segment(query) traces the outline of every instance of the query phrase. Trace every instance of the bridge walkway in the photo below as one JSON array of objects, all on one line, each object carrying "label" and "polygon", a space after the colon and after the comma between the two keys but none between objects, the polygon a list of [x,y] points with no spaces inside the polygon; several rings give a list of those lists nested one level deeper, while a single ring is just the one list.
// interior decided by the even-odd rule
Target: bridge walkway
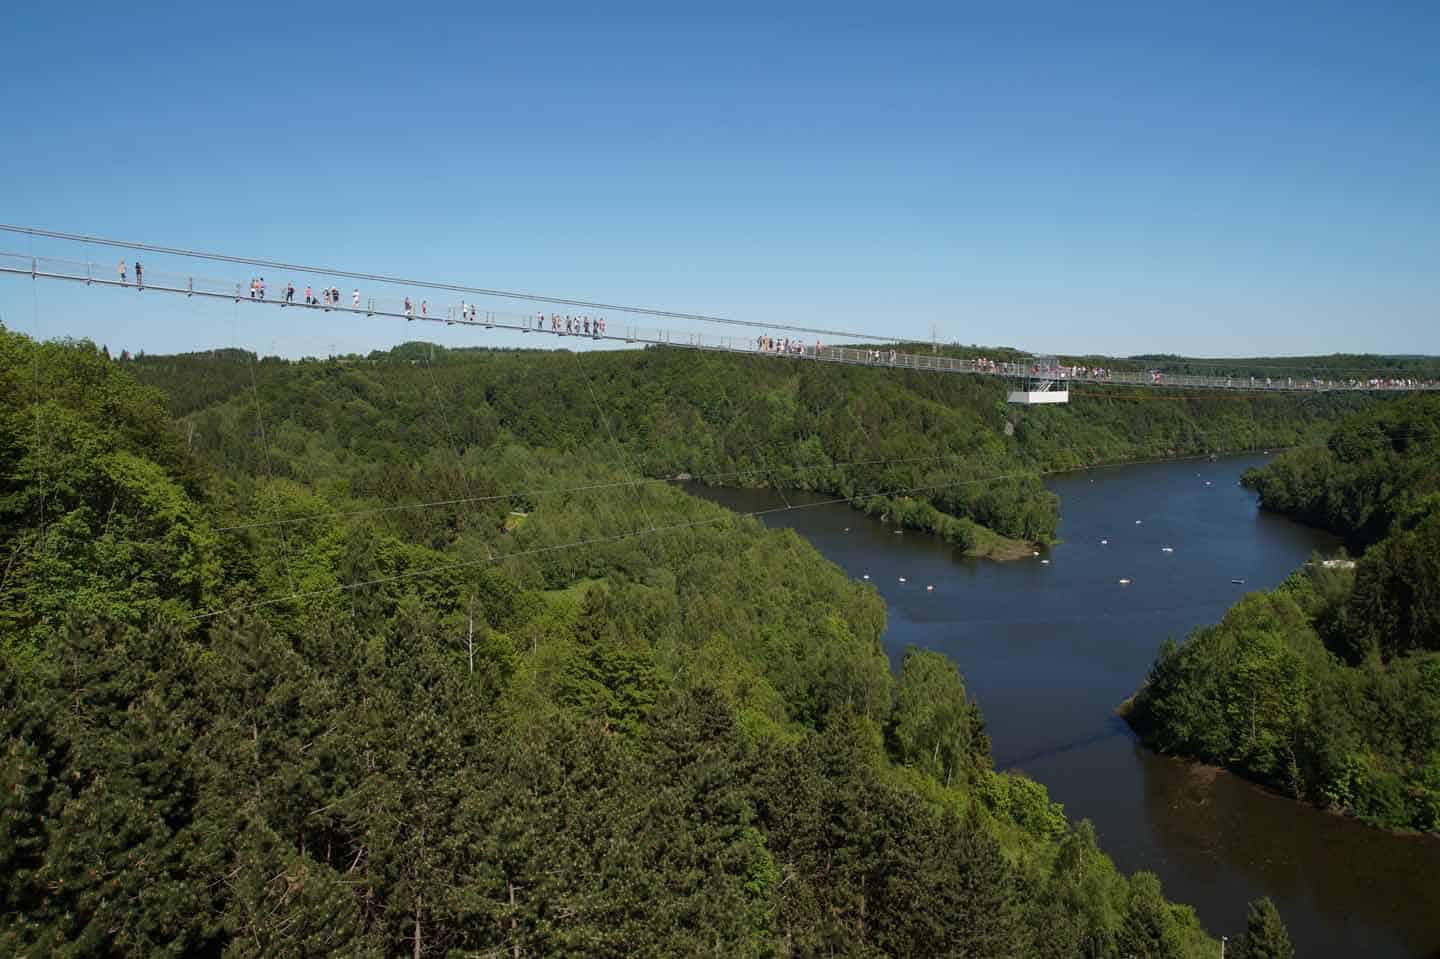
[{"label": "bridge walkway", "polygon": [[269,283],[258,297],[247,283],[198,275],[144,270],[141,285],[131,272],[123,279],[92,262],[0,252],[0,274],[79,283],[96,287],[239,302],[288,309],[441,324],[647,346],[668,347],[925,372],[990,376],[1018,380],[1046,377],[1062,387],[1072,382],[1157,388],[1238,392],[1403,392],[1440,389],[1440,383],[1410,380],[1340,380],[1156,374],[1148,371],[1095,369],[1087,367],[995,361],[903,352],[897,349],[826,345],[817,339],[808,343],[796,337],[736,337],[631,325],[612,327],[603,316],[550,313],[526,313],[486,310],[464,301],[431,304],[425,299],[411,299],[408,310],[402,297],[364,297],[357,303],[353,294],[340,289],[338,302],[303,303],[303,287],[297,287],[293,302],[280,295],[286,285]]}]

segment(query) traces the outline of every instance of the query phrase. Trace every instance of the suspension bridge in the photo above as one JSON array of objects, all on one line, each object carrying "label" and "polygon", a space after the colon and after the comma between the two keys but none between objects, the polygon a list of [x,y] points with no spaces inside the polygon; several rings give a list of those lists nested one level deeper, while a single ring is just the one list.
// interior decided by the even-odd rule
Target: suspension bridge
[{"label": "suspension bridge", "polygon": [[[1070,382],[1145,388],[1245,392],[1411,391],[1440,389],[1435,382],[1377,376],[1322,378],[1265,377],[1158,373],[1144,370],[1104,369],[1034,355],[1008,361],[917,352],[878,335],[554,297],[295,264],[0,225],[0,231],[80,243],[87,249],[79,259],[0,250],[0,275],[83,285],[124,295],[178,297],[234,303],[237,315],[251,307],[302,311],[317,323],[382,321],[463,326],[482,334],[499,330],[554,339],[556,347],[579,346],[587,340],[625,346],[689,349],[780,359],[1003,378],[1013,385],[1008,401],[1028,405],[1068,402]],[[685,518],[561,543],[520,548],[440,565],[406,570],[378,578],[292,592],[196,613],[202,619],[556,551],[590,547],[639,536],[681,531],[727,521],[727,517]],[[538,489],[291,516],[258,518],[218,528],[218,532],[288,527],[350,516],[383,515],[402,510],[452,509],[524,495],[567,494],[611,489],[638,492],[642,486],[693,479],[686,475],[646,477],[557,489]],[[911,496],[973,484],[982,485],[1032,476],[1031,472],[1003,472],[977,476],[969,473],[935,482],[887,482],[865,493],[744,513],[750,517],[853,501],[862,496]],[[171,268],[175,261],[249,267],[284,279],[262,285],[254,272],[248,281]],[[645,318],[748,328],[744,334],[727,335],[644,324]],[[501,298],[565,308],[566,312],[497,310],[478,305],[481,298]],[[948,453],[930,457],[872,460],[800,469],[914,462],[967,464]],[[124,259],[103,265],[91,259],[90,245],[116,249]],[[265,444],[259,393],[251,372],[261,443]],[[137,253],[161,268],[140,267]],[[775,478],[771,467],[747,471]],[[359,284],[363,285],[377,294],[361,296]]]},{"label": "suspension bridge", "polygon": [[[1022,406],[1068,402],[1070,383],[1208,391],[1306,393],[1440,390],[1440,382],[1397,376],[1297,377],[1292,369],[1284,376],[1178,374],[1062,363],[1051,357],[1031,356],[1011,362],[903,351],[898,344],[874,334],[743,320],[712,315],[609,304],[318,267],[0,224],[0,231],[128,250],[131,257],[110,268],[91,261],[0,251],[0,274],[157,295],[208,299],[352,317],[441,324],[646,347],[666,347],[900,370],[999,377],[1012,383],[1008,401]],[[316,282],[298,288],[294,280],[267,284],[164,270],[143,269],[133,256],[141,252],[247,266],[320,279],[322,296],[312,295]],[[754,328],[765,332],[733,336],[628,323],[612,326],[606,312]],[[523,312],[483,309],[466,296],[506,298],[583,309],[585,313]],[[427,296],[361,296],[357,285],[348,294],[333,282],[338,278],[434,292],[444,298],[432,305]],[[874,346],[825,344],[821,335],[851,341],[877,341]]]}]

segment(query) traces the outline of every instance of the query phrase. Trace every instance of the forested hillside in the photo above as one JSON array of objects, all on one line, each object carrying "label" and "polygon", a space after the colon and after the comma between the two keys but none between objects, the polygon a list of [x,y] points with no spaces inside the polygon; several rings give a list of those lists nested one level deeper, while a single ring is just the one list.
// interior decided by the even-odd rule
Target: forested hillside
[{"label": "forested hillside", "polygon": [[[1153,875],[1120,876],[1085,823],[1070,823],[1033,780],[993,771],[983,720],[953,662],[912,649],[896,677],[880,644],[884,605],[792,533],[768,531],[655,479],[688,472],[716,482],[782,483],[867,497],[918,485],[952,520],[1037,539],[1053,532],[1054,508],[1035,471],[1095,459],[1220,448],[1192,402],[1097,397],[1091,406],[1021,418],[1013,436],[995,383],[670,354],[445,353],[414,345],[383,356],[326,363],[259,361],[243,354],[114,361],[88,344],[38,344],[0,329],[0,656],[0,938],[7,954],[89,956],[674,956],[1210,956],[1216,950],[1188,908],[1166,902]],[[1223,406],[1237,446],[1299,438],[1326,410],[1275,398]]]},{"label": "forested hillside", "polygon": [[253,427],[256,405],[273,421],[269,470],[286,478],[319,468],[347,473],[350,494],[389,501],[453,497],[455,477],[444,475],[422,487],[418,469],[402,475],[393,465],[436,459],[453,471],[457,459],[521,448],[561,453],[606,442],[605,461],[632,477],[688,477],[719,485],[781,486],[836,494],[892,521],[936,533],[973,552],[1002,552],[991,533],[1013,540],[1042,543],[1054,535],[1059,505],[1037,478],[1041,472],[1123,461],[1287,446],[1313,439],[1335,417],[1375,402],[1361,393],[1305,396],[1203,395],[1094,386],[1072,405],[1019,411],[1004,404],[1006,385],[1000,380],[667,350],[577,353],[440,349],[416,342],[372,357],[293,363],[235,352],[127,359],[123,366],[167,394],[173,413],[185,421],[190,447],[208,459],[255,473],[260,465]]},{"label": "forested hillside", "polygon": [[1248,473],[1244,481],[1260,494],[1262,506],[1342,534],[1358,550],[1398,530],[1414,528],[1425,517],[1440,511],[1440,398],[1424,395],[1381,405],[1367,415],[1352,417],[1329,433],[1326,443],[1285,454],[1264,470]]},{"label": "forested hillside", "polygon": [[1163,751],[1231,765],[1302,798],[1353,814],[1378,825],[1440,832],[1440,397],[1418,397],[1389,404],[1338,425],[1322,448],[1290,451],[1245,480],[1260,492],[1262,505],[1335,530],[1365,551],[1356,564],[1313,565],[1298,572],[1273,593],[1248,595],[1217,627],[1198,631],[1182,645],[1167,644],[1134,702],[1132,721],[1148,742]]},{"label": "forested hillside", "polygon": [[1212,359],[1156,354],[1131,357],[1137,365],[1167,373],[1213,375],[1280,379],[1288,377],[1300,381],[1319,378],[1335,382],[1414,379],[1432,381],[1440,379],[1440,356],[1393,356],[1369,354],[1330,354],[1326,355]]}]

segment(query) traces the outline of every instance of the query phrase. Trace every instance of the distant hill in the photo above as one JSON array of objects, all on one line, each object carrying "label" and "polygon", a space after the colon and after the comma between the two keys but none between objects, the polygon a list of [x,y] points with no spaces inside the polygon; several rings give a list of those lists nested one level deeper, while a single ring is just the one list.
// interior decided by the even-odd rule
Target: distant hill
[{"label": "distant hill", "polygon": [[1241,358],[1199,358],[1162,354],[1147,354],[1127,358],[1132,362],[1171,373],[1205,373],[1240,376],[1298,376],[1345,380],[1378,377],[1411,377],[1423,379],[1440,379],[1440,357],[1418,355],[1410,356],[1367,354],[1330,354],[1326,355]]},{"label": "distant hill", "polygon": [[[173,413],[186,418],[194,450],[219,462],[255,464],[256,446],[250,434],[256,392],[273,430],[302,429],[308,446],[329,448],[336,463],[347,463],[355,437],[394,463],[416,462],[441,438],[434,424],[444,420],[461,450],[492,451],[507,442],[564,450],[615,444],[614,456],[648,478],[690,475],[718,484],[791,487],[857,498],[880,516],[945,536],[962,547],[996,554],[1016,551],[965,524],[977,524],[1012,541],[1042,542],[1053,536],[1058,513],[1054,499],[1037,480],[1042,472],[1113,462],[1290,446],[1307,441],[1335,417],[1379,402],[1362,394],[1301,396],[1192,394],[1102,386],[1077,387],[1068,407],[1022,410],[1005,405],[1006,383],[997,378],[844,367],[769,357],[743,357],[668,349],[582,352],[449,349],[413,341],[383,352],[331,361],[260,358],[231,351],[122,359],[120,366],[168,395]],[[300,471],[284,448],[271,452],[271,465],[281,476]]]}]

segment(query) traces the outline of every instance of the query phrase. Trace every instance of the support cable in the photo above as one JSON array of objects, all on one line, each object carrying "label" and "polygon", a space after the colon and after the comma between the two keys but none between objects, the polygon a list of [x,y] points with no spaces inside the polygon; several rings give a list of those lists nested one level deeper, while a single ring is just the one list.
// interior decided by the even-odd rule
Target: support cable
[{"label": "support cable", "polygon": [[[633,479],[559,487],[528,488],[478,496],[313,513],[300,516],[261,520],[214,527],[213,532],[231,532],[277,526],[372,516],[395,512],[462,506],[522,498],[596,492],[642,485],[655,485],[688,482],[707,482],[774,473],[768,466],[748,469],[694,474],[685,479],[674,476]],[[883,466],[954,461],[968,462],[966,454],[953,452],[933,456],[889,458],[783,466],[790,472],[805,473],[856,467]],[[1081,447],[1058,444],[1045,444],[1016,449],[1016,453],[1033,454],[1066,453],[1089,456],[1102,453],[1098,447]],[[1104,466],[1183,461],[1185,457],[1162,457],[1156,459],[1128,460],[1065,468],[1078,470]],[[1261,447],[1248,450],[1234,450],[1223,454],[1228,456],[1259,452]],[[1263,449],[1278,451],[1292,448],[1273,444]],[[1415,434],[1397,432],[1389,435],[1396,437]]]},{"label": "support cable", "polygon": [[[681,340],[672,331],[631,327],[622,333],[604,332],[591,339],[653,346],[759,356],[802,362],[821,362],[886,369],[1000,377],[1029,377],[1037,374],[1025,364],[1011,361],[980,363],[978,359],[889,352],[848,347],[803,347],[800,352],[778,352],[752,345],[752,340],[710,336],[693,332]],[[1069,386],[1095,384],[1113,388],[1140,387],[1156,390],[1199,390],[1232,394],[1368,392],[1392,393],[1440,390],[1440,380],[1422,378],[1413,371],[1383,370],[1384,376],[1334,379],[1336,371],[1310,370],[1325,376],[1306,378],[1304,370],[1289,369],[1290,375],[1263,384],[1231,373],[1213,376],[1165,373],[1163,379],[1153,379],[1137,369],[1072,370],[1068,372],[1054,371],[1057,381]],[[324,309],[344,314],[415,319],[506,331],[557,333],[544,328],[541,316],[486,311],[486,320],[447,320],[439,315],[416,317],[372,300],[367,308],[328,306]],[[164,274],[147,270],[147,291],[238,301],[241,286],[207,279],[210,289],[194,286],[195,276],[178,276],[179,287],[163,284]],[[33,269],[29,259],[0,252],[0,261],[23,261],[23,265],[0,265],[0,274],[32,276],[118,288],[129,284],[112,280],[88,279],[84,263],[67,272]],[[253,302],[282,307],[289,305],[276,300],[252,298]],[[42,257],[47,265],[63,262]]]},{"label": "support cable", "polygon": [[[459,474],[458,478],[461,491],[465,494],[462,498],[466,503],[477,504],[479,499],[473,493],[461,448],[461,440],[459,432],[454,429],[441,397],[439,381],[434,372],[433,343],[426,367],[434,394],[437,401],[436,406],[444,426],[445,438],[454,450]],[[484,525],[483,516],[476,507],[472,511],[480,526]]]},{"label": "support cable", "polygon": [[[255,369],[255,356],[247,351],[249,359],[249,371],[253,394],[256,422],[263,449],[264,460],[269,481],[269,494],[273,509],[278,519],[279,513],[278,490],[275,483],[275,477],[263,417]],[[295,584],[288,543],[284,528],[280,527],[279,533],[285,570],[293,592]],[[238,313],[238,302],[235,309]]]},{"label": "support cable", "polygon": [[[319,272],[326,276],[345,275],[357,278],[374,278],[379,282],[407,284],[413,286],[471,292],[481,295],[503,295],[502,291],[490,291],[451,284],[382,276],[377,274],[359,274],[313,267],[293,266],[268,261],[191,251],[183,251],[152,245],[100,239],[82,234],[63,234],[31,228],[0,225],[0,231],[6,230],[27,235],[27,244],[29,236],[52,236],[79,242],[86,246],[87,256],[84,262],[48,257],[38,258],[46,263],[65,264],[80,268],[76,276],[53,273],[42,273],[47,278],[79,280],[88,284],[96,281],[93,264],[88,260],[88,243],[95,242],[123,249],[145,249],[233,262],[267,265],[304,272]],[[1246,369],[1266,369],[1287,374],[1287,378],[1307,379],[1306,374],[1322,374],[1326,377],[1342,377],[1360,374],[1379,374],[1379,378],[1394,379],[1418,379],[1418,372],[1391,367],[1369,368],[1324,368],[1271,364],[1255,364],[1242,357],[1226,362],[1210,359],[1198,367],[1191,363],[1185,364],[1192,369],[1226,370],[1231,371],[1238,367]],[[823,333],[843,338],[862,339],[905,345],[893,338],[851,331],[830,331],[788,326],[783,324],[744,321],[727,318],[635,307],[614,306],[586,301],[545,298],[535,301],[573,304],[598,309],[611,309],[621,312],[633,312],[710,322],[749,326],[753,328]],[[1104,359],[1128,363],[1164,367],[1168,361],[1159,357],[1093,357],[1061,352],[1057,356],[1069,356],[1075,363]],[[950,367],[943,361],[958,362],[952,357],[932,357],[926,362],[915,356],[902,356],[904,368],[945,371]],[[0,272],[15,273],[19,272],[32,273],[29,256],[0,252],[0,258],[23,259],[28,263],[23,271],[12,268],[0,269]],[[1205,379],[1204,374],[1165,372],[1171,381],[1160,385],[1176,385],[1176,379]],[[687,343],[666,339],[672,345],[711,349],[718,348],[701,342]],[[230,289],[230,284],[209,278],[191,276],[191,285],[196,280]],[[1179,383],[1180,387],[1223,388],[1213,384]],[[825,348],[823,360],[834,361],[830,354],[836,351],[845,352],[845,348]],[[1138,374],[1140,370],[1138,365],[1136,369],[1111,370],[1110,372],[1128,375]],[[730,344],[719,348],[735,352],[752,352]],[[1236,375],[1232,372],[1222,376],[1217,373],[1207,378],[1215,380],[1232,378]],[[1030,360],[1035,358],[1037,354],[1017,352],[1017,357]],[[1080,380],[1062,377],[1070,382],[1101,382],[1096,380]],[[509,294],[514,298],[527,297],[531,294]],[[621,337],[607,335],[604,339],[621,339]],[[1232,385],[1225,388],[1238,390],[1242,388]],[[151,270],[146,275],[160,276]],[[234,295],[239,295],[239,288],[235,287]],[[885,365],[876,362],[868,365]],[[973,369],[966,372],[983,372]]]},{"label": "support cable", "polygon": [[[628,461],[626,451],[618,443],[608,417],[600,405],[589,375],[584,370],[578,351],[570,351],[574,358],[589,395],[612,446],[616,449],[620,459]],[[643,473],[638,468],[633,471],[637,479],[629,484],[633,490],[642,519],[651,530],[655,529],[655,525],[646,507],[640,489],[644,482]],[[622,474],[631,472],[628,466],[622,465]]]},{"label": "support cable", "polygon": [[[752,453],[760,464],[761,470],[767,477],[785,505],[790,506],[790,502],[778,480],[766,461],[757,444],[750,444]],[[734,409],[736,408],[722,384],[720,384],[721,394],[727,405]],[[765,394],[757,390],[751,401],[752,404],[757,403]],[[737,414],[731,425],[731,430],[743,420]]]},{"label": "support cable", "polygon": [[[1078,471],[1070,468],[1037,471],[1028,471],[861,493],[850,496],[751,511],[636,530],[567,543],[514,551],[500,556],[441,565],[333,587],[294,593],[198,613],[192,616],[191,620],[201,620],[302,599],[309,599],[446,572],[517,558],[594,545],[601,545],[650,534],[717,524],[732,519],[757,518],[824,506],[848,503],[875,496],[890,496],[969,485],[1045,476]],[[1177,462],[1174,456],[1103,465],[1109,467]]]},{"label": "support cable", "polygon": [[[227,532],[381,514],[391,512],[469,505],[526,497],[573,494],[638,486],[715,480],[755,475],[770,475],[773,471],[768,467],[690,475],[688,480],[671,477],[641,478],[573,486],[524,489],[472,497],[308,514],[303,516],[257,521],[214,527],[213,532]],[[856,467],[940,462],[965,458],[961,454],[946,453],[930,456],[875,459],[784,467],[792,472],[809,472]],[[1097,449],[1061,446],[1049,448],[1055,452],[1096,453]]]},{"label": "support cable", "polygon": [[33,392],[33,407],[35,430],[35,475],[39,493],[36,552],[43,554],[46,540],[46,498],[41,400],[41,354],[43,347],[40,330],[40,312],[38,304],[38,280],[32,275],[32,320],[33,348],[32,354]]},{"label": "support cable", "polygon": [[439,281],[431,281],[366,272],[294,264],[274,260],[129,241],[8,224],[0,224],[0,231],[182,257],[319,275],[500,298],[625,313],[763,329],[810,333],[833,337],[889,342],[893,338],[858,332],[743,320],[715,315],[609,303],[590,300],[493,289]]},{"label": "support cable", "polygon": [[760,518],[764,516],[850,502],[860,496],[889,496],[975,483],[985,483],[1036,475],[1029,473],[1002,474],[987,477],[859,494],[855,497],[842,497],[734,514],[728,513],[708,519],[688,521],[636,530],[567,543],[513,551],[497,557],[464,561],[419,569],[363,581],[315,590],[299,591],[290,594],[194,614],[190,620],[200,620],[296,600],[336,594],[371,586],[380,585],[527,556],[614,542],[646,535],[721,523],[734,519]]}]

